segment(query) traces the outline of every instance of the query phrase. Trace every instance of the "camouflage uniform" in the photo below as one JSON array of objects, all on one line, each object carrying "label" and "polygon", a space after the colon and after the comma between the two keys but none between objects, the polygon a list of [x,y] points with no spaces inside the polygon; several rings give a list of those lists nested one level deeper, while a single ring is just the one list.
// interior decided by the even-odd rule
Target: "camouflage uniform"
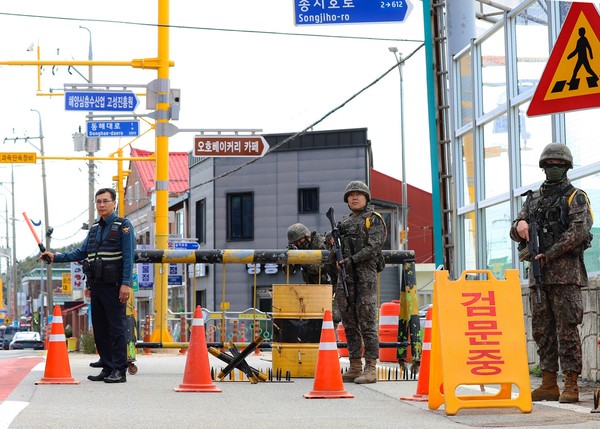
[{"label": "camouflage uniform", "polygon": [[[563,371],[570,371],[580,374],[582,366],[581,342],[578,327],[582,322],[583,308],[581,288],[589,285],[582,252],[589,246],[590,229],[593,223],[587,197],[584,192],[573,187],[565,176],[560,182],[546,182],[526,200],[510,230],[511,240],[524,243],[516,229],[518,222],[524,220],[530,223],[530,216],[537,216],[541,252],[547,257],[542,264],[542,272],[541,303],[537,302],[536,293],[530,293],[530,303],[532,310],[532,325],[533,337],[538,347],[540,366],[543,371],[557,372],[560,366]],[[529,270],[529,287],[536,286],[531,270]],[[519,255],[521,260],[529,260],[526,250]]]},{"label": "camouflage uniform", "polygon": [[345,217],[338,225],[342,246],[343,258],[351,262],[346,264],[347,284],[350,300],[346,300],[340,274],[338,278],[336,293],[336,300],[341,313],[342,320],[345,330],[350,358],[361,359],[363,345],[365,359],[377,359],[379,355],[377,290],[377,261],[381,254],[382,246],[386,237],[386,228],[384,222],[373,210],[372,206],[367,205],[360,213],[353,213]]},{"label": "camouflage uniform", "polygon": [[[301,265],[301,273],[303,279],[306,284],[329,284],[330,280],[328,276],[329,272],[324,265],[311,264],[309,265]],[[311,239],[306,241],[302,245],[298,246],[298,249],[303,250],[324,250],[326,249],[324,236],[314,230],[311,234]]]},{"label": "camouflage uniform", "polygon": [[[303,224],[293,224],[288,230],[288,239],[290,248],[302,250],[328,250],[325,239],[325,236],[315,231],[311,233]],[[337,281],[337,269],[335,264],[328,263],[320,265],[316,264],[300,265],[303,281],[307,284],[331,284],[333,288]],[[332,303],[332,320],[337,324],[341,319],[340,312],[334,300]],[[303,237],[310,237],[310,240],[306,240],[298,246],[293,243]],[[293,266],[291,271],[295,271],[295,266]],[[304,234],[311,234],[309,236]]]}]

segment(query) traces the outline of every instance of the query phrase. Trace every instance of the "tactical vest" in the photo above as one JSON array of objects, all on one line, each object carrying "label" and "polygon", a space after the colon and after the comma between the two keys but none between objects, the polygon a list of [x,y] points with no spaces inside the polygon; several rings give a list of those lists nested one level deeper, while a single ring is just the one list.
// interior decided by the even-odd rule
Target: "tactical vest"
[{"label": "tactical vest", "polygon": [[[379,217],[384,227],[385,235],[387,235],[387,228],[383,217],[378,213],[372,210],[364,211],[360,216],[364,219],[363,225],[365,234],[356,234],[351,231],[344,231],[344,223],[340,224],[340,232],[342,243],[343,255],[345,258],[357,253],[365,247],[371,225],[371,216],[375,215]],[[385,268],[385,261],[381,252],[380,251],[377,261],[377,271],[380,272]]]},{"label": "tactical vest", "polygon": [[[533,213],[538,223],[538,231],[540,242],[540,251],[543,252],[550,248],[553,244],[559,240],[560,236],[569,227],[569,207],[572,200],[578,190],[574,188],[570,183],[568,185],[549,190],[538,191],[534,195],[535,207],[533,207]],[[578,251],[582,252],[591,245],[591,234],[581,247]]]},{"label": "tactical vest", "polygon": [[116,217],[110,228],[107,238],[100,242],[97,241],[98,234],[99,222],[94,223],[89,233],[87,247],[88,256],[86,260],[89,267],[89,273],[86,273],[92,281],[97,283],[120,284],[122,279],[123,256],[119,236],[120,229],[125,219],[120,217]]}]

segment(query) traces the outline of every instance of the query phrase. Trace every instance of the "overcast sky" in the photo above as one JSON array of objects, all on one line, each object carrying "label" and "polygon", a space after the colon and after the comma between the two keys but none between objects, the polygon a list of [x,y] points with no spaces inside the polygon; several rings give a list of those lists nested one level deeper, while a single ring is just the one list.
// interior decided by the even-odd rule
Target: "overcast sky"
[{"label": "overcast sky", "polygon": [[[384,74],[396,61],[388,47],[395,45],[404,56],[414,53],[404,67],[405,142],[407,183],[430,192],[431,186],[427,116],[424,48],[419,48],[423,39],[422,1],[412,0],[412,11],[404,23],[303,26],[294,26],[294,0],[240,0],[198,1],[170,0],[170,56],[175,65],[170,71],[171,87],[181,89],[181,119],[173,123],[180,129],[262,129],[264,133],[298,132],[316,122]],[[4,2],[0,15],[0,60],[36,60],[35,50],[40,46],[42,60],[87,60],[89,43],[88,27],[92,35],[93,59],[97,61],[129,61],[135,58],[157,57],[157,1],[140,0],[91,2],[59,0],[29,0],[25,2]],[[39,136],[36,109],[41,113],[46,156],[66,157],[84,155],[74,151],[71,135],[81,126],[85,132],[85,113],[65,111],[63,96],[36,96],[37,82],[35,67],[0,66],[3,100],[0,106],[0,141],[6,138]],[[367,127],[372,144],[375,169],[401,180],[400,141],[400,88],[398,71],[394,70],[316,126],[315,130]],[[50,226],[54,228],[52,247],[61,247],[86,237],[80,227],[88,218],[88,167],[84,161],[46,160]],[[33,221],[43,219],[41,165],[35,164],[14,164],[17,259],[36,254],[37,247],[23,220],[22,212],[26,212]],[[95,66],[92,81],[99,83],[145,85],[157,77],[155,71],[116,67]],[[48,93],[50,88],[60,93],[65,83],[85,83],[84,78],[64,67],[44,67],[41,82],[42,92]],[[5,199],[10,213],[11,165],[0,163],[0,220],[0,247],[5,247]],[[95,188],[111,185],[117,166],[113,161],[99,161]],[[170,151],[191,151],[194,134],[182,132],[169,139]],[[109,155],[128,143],[127,139],[104,138],[99,156]],[[5,142],[0,151],[29,152],[37,149],[21,140],[17,143]],[[133,143],[133,147],[155,151],[153,133]],[[143,98],[136,113],[147,113]],[[88,76],[87,67],[76,67],[81,74]],[[31,142],[39,149],[39,139]],[[33,42],[34,51],[26,51]],[[142,123],[142,132],[149,127]]]}]

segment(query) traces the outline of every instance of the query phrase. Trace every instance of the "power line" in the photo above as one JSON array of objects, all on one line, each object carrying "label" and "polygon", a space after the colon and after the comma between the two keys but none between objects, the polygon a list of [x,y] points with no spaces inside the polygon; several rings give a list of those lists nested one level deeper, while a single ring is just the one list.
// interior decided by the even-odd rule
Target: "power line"
[{"label": "power line", "polygon": [[160,27],[173,29],[194,30],[241,33],[301,37],[311,37],[341,39],[363,40],[396,42],[404,42],[423,43],[423,40],[416,39],[380,38],[375,37],[355,36],[298,33],[257,30],[236,29],[205,27],[167,24],[160,24],[129,21],[114,20],[93,18],[79,18],[42,15],[0,12],[0,15],[29,18],[55,20],[85,22],[106,23],[124,25],[151,27]]},{"label": "power line", "polygon": [[[269,149],[270,152],[287,143],[303,135],[337,111],[341,109],[358,96],[377,83],[388,74],[395,69],[406,62],[410,58],[425,45],[422,43],[406,57],[403,58],[401,62],[395,64],[376,79],[351,96],[339,105],[316,121],[309,125],[301,131],[297,132]],[[262,158],[255,158],[213,178],[205,181],[193,187],[189,187],[189,191],[227,176],[243,168],[256,162]]]}]

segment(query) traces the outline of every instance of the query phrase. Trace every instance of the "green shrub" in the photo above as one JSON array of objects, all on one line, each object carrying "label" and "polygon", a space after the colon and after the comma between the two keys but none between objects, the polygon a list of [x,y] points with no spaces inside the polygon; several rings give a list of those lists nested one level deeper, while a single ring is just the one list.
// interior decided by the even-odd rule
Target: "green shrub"
[{"label": "green shrub", "polygon": [[93,335],[91,332],[86,332],[81,335],[80,345],[81,343],[81,349],[84,353],[89,354],[95,354],[96,352],[96,347]]},{"label": "green shrub", "polygon": [[530,369],[530,374],[537,377],[541,377],[542,375],[542,371],[539,365],[537,365]]}]

